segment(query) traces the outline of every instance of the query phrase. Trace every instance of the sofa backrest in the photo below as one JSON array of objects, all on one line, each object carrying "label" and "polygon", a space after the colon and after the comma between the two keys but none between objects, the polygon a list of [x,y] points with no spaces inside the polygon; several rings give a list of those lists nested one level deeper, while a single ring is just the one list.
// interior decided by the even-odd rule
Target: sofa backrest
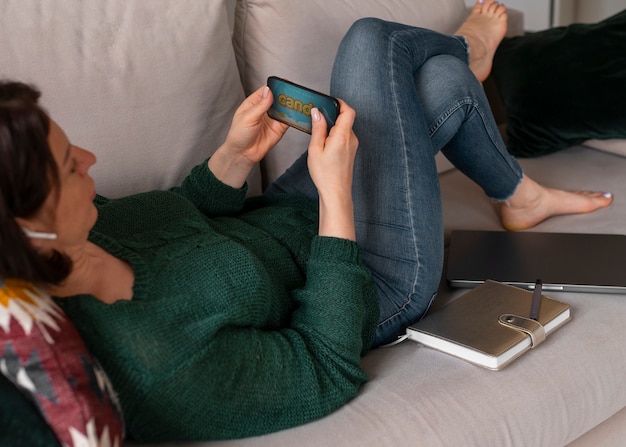
[{"label": "sofa backrest", "polygon": [[[244,98],[236,66],[225,0],[198,1],[194,0],[102,0],[94,1],[72,0],[47,1],[33,0],[3,0],[0,4],[0,77],[32,82],[42,90],[42,103],[66,132],[73,143],[93,151],[99,159],[92,171],[99,193],[112,197],[157,188],[166,188],[178,183],[194,164],[201,162],[223,141],[235,109]],[[260,185],[258,175],[251,183]]]},{"label": "sofa backrest", "polygon": [[[245,92],[250,93],[263,84],[269,75],[276,75],[328,94],[332,65],[340,40],[353,22],[361,17],[375,17],[428,28],[447,33],[453,33],[466,17],[467,11],[464,0],[310,0],[306,1],[282,0],[237,0],[233,39],[240,73]],[[264,163],[264,182],[271,181],[292,163],[307,148],[309,136],[291,128],[280,143],[269,155]]]},{"label": "sofa backrest", "polygon": [[[73,143],[95,152],[99,162],[90,170],[96,181],[98,193],[112,197],[178,184],[191,167],[206,158],[223,142],[234,111],[246,94],[262,85],[269,75],[278,75],[322,91],[328,90],[332,63],[341,37],[356,19],[370,15],[452,33],[466,15],[465,0],[313,0],[296,2],[292,0],[149,0],[62,0],[51,2],[36,0],[3,0],[0,4],[0,77],[32,82],[43,91],[42,103],[66,132]],[[270,155],[264,165],[264,182],[268,183],[283,171],[307,146],[309,137],[291,128],[282,142]],[[261,192],[260,170],[256,170],[249,180],[251,193]]]}]

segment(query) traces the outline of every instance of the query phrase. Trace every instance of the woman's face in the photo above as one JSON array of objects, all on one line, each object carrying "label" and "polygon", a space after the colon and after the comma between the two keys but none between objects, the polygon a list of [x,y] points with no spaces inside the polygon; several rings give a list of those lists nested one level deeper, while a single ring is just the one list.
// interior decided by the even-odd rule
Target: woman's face
[{"label": "woman's face", "polygon": [[59,182],[58,187],[52,188],[42,208],[33,219],[29,219],[31,229],[35,231],[52,232],[57,234],[57,238],[54,242],[55,248],[60,248],[86,241],[89,233],[97,218],[97,211],[93,203],[95,196],[94,180],[88,175],[88,170],[96,161],[94,154],[71,144],[63,130],[51,119],[48,140],[49,146],[57,165]]}]

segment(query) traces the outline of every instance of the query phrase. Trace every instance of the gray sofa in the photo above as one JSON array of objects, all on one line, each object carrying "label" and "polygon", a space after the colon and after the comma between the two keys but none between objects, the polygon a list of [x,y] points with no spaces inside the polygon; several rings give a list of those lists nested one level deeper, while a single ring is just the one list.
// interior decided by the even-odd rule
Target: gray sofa
[{"label": "gray sofa", "polygon": [[[44,92],[43,102],[74,143],[94,151],[100,161],[92,170],[99,193],[110,197],[173,185],[222,142],[234,110],[245,95],[263,83],[268,75],[278,75],[327,92],[331,65],[340,38],[355,18],[375,16],[452,33],[468,13],[463,0],[398,0],[390,1],[310,0],[214,0],[202,2],[195,0],[122,0],[40,2],[36,0],[3,0],[0,4],[0,76],[35,82]],[[484,446],[623,446],[626,439],[626,296],[555,292],[551,295],[572,305],[573,320],[540,346],[500,372],[489,371],[408,341],[390,348],[376,350],[363,357],[363,367],[372,379],[348,405],[317,422],[265,436],[236,441],[196,443],[192,445],[282,446],[363,445]],[[560,188],[604,190],[615,193],[614,206],[593,214],[553,218],[539,225],[534,231],[624,233],[626,218],[626,145],[624,141],[605,141],[563,150],[548,156],[522,160],[525,171],[540,182]],[[441,158],[439,163],[446,232],[456,229],[501,229],[494,209],[479,189]],[[306,136],[291,129],[281,143],[250,178],[251,191],[259,192],[307,147]],[[443,282],[433,310],[465,292],[451,289]],[[510,11],[510,34],[519,34],[523,30],[521,14]]]}]

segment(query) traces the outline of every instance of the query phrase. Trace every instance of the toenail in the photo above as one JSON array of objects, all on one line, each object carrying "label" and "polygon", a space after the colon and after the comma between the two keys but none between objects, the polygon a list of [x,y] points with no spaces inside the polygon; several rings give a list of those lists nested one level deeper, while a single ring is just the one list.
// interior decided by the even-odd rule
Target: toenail
[{"label": "toenail", "polygon": [[608,192],[604,192],[602,195],[606,198],[611,198],[613,197],[612,193]]}]

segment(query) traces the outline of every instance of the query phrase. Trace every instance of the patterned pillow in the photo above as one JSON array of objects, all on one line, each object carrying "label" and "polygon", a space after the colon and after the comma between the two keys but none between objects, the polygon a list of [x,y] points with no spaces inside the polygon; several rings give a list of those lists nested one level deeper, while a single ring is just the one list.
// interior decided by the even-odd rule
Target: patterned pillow
[{"label": "patterned pillow", "polygon": [[46,292],[22,280],[0,279],[0,371],[18,388],[28,395],[36,404],[40,412],[63,446],[76,447],[85,445],[103,447],[122,447],[124,428],[119,403],[107,376],[98,363],[89,353],[75,327]]}]

